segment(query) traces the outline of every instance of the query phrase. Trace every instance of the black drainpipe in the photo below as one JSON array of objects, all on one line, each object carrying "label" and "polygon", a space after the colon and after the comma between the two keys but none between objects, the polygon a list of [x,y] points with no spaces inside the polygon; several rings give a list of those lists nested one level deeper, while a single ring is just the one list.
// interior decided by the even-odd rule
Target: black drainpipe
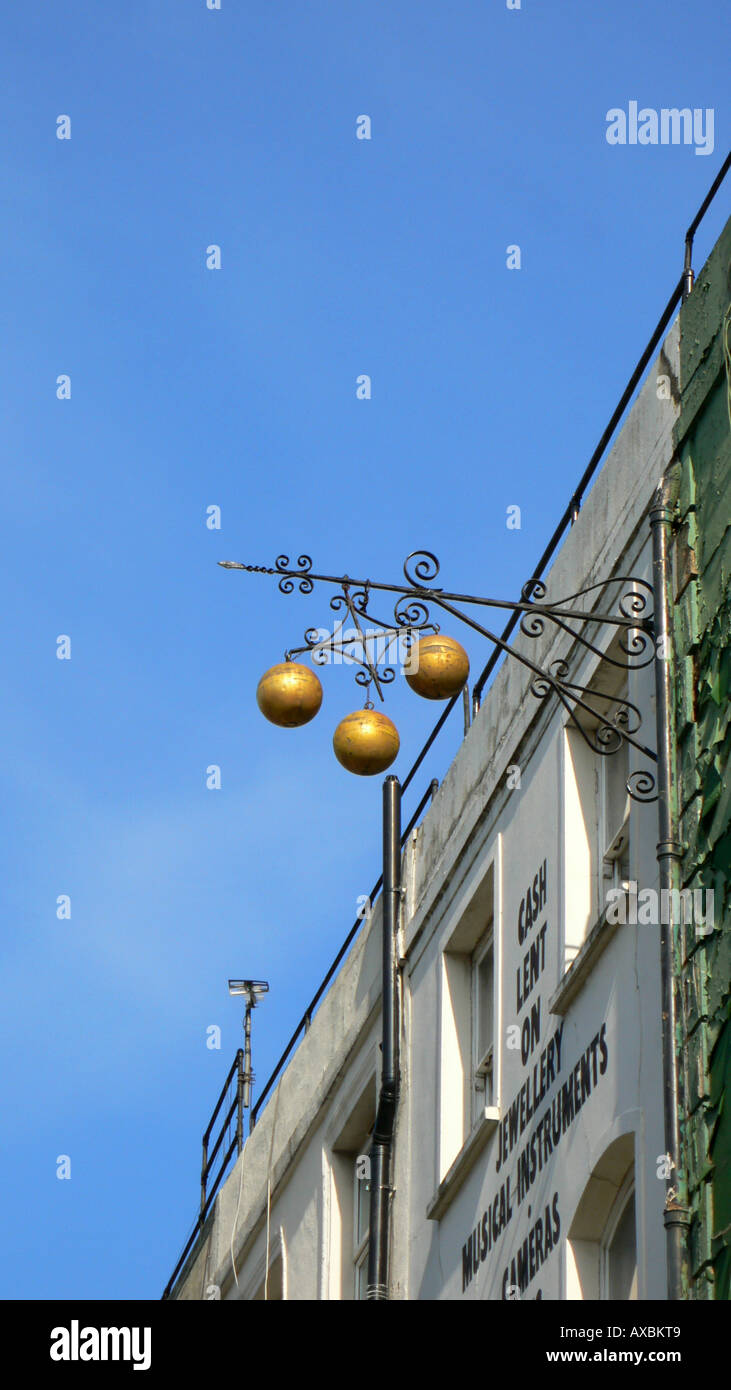
[{"label": "black drainpipe", "polygon": [[[660,902],[675,900],[662,895],[679,887],[679,867],[684,848],[679,838],[679,819],[677,799],[677,776],[672,697],[675,664],[671,629],[672,579],[669,562],[669,544],[678,492],[680,468],[676,463],[664,477],[655,494],[649,516],[652,533],[656,639],[660,647],[655,667],[658,768],[658,830],[657,860],[659,871]],[[661,988],[665,1145],[674,1164],[665,1200],[664,1221],[666,1234],[668,1299],[675,1302],[686,1297],[688,1266],[687,1237],[689,1222],[687,1183],[680,1121],[682,1072],[684,1052],[680,974],[681,948],[680,923],[660,923]]]},{"label": "black drainpipe", "polygon": [[399,1018],[397,984],[397,940],[401,895],[401,786],[396,776],[389,776],[383,784],[383,882],[382,903],[383,925],[382,988],[382,1061],[381,1084],[370,1155],[370,1231],[369,1242],[367,1300],[389,1300],[389,1267],[392,1145],[399,1086]]}]

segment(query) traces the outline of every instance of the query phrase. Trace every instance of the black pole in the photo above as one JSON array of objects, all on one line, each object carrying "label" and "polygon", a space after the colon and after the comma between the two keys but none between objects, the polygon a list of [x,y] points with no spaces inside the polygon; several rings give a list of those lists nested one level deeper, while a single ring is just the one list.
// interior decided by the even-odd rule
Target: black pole
[{"label": "black pole", "polygon": [[241,1154],[243,1147],[243,1119],[245,1106],[244,1103],[244,1066],[243,1059],[240,1049],[237,1055],[237,1154]]},{"label": "black pole", "polygon": [[[671,584],[668,549],[678,489],[678,468],[670,470],[657,490],[649,516],[652,530],[656,636],[659,647],[655,662],[658,769],[658,831],[657,859],[659,873],[660,901],[676,901],[672,889],[678,888],[679,864],[683,851],[678,828],[677,782],[672,725],[672,685],[674,678],[673,648],[670,625]],[[689,1224],[686,1177],[681,1128],[681,1061],[684,1045],[678,964],[680,958],[678,937],[679,929],[673,909],[666,923],[660,913],[660,951],[665,1145],[674,1165],[666,1195],[664,1218],[666,1234],[668,1300],[683,1300],[687,1283],[687,1236]]]},{"label": "black pole", "polygon": [[208,1135],[203,1137],[202,1152],[201,1191],[199,1225],[202,1229],[206,1208],[207,1176],[208,1172]]},{"label": "black pole", "polygon": [[397,934],[400,916],[401,884],[401,786],[396,776],[388,776],[383,785],[383,883],[382,906],[383,935],[382,978],[382,1061],[381,1084],[370,1155],[370,1231],[369,1242],[367,1300],[389,1300],[389,1267],[392,1145],[399,1086],[399,1018],[397,984]]},{"label": "black pole", "polygon": [[249,1109],[249,1133],[253,1128],[253,1121],[251,1105],[251,1098],[253,1074],[252,1068],[251,1031],[251,1015],[252,1007],[251,1003],[247,1003],[244,1022],[245,1045],[244,1052],[244,1067],[241,1094],[241,1103],[244,1109]]}]

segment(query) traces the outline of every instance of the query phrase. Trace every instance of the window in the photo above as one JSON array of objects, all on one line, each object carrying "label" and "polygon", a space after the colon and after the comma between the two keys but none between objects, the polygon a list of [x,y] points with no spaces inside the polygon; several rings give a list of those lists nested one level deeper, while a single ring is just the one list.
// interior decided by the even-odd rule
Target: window
[{"label": "window", "polygon": [[[564,922],[566,965],[571,962],[606,908],[608,890],[624,887],[630,878],[630,800],[626,785],[630,771],[630,747],[623,739],[614,752],[601,753],[592,748],[579,730],[570,721],[565,729],[563,830],[564,848]],[[607,727],[616,721],[627,698],[627,675],[605,663],[601,665],[592,685],[591,704],[601,717],[592,718],[584,709],[578,713],[590,739],[596,739],[605,720]],[[613,698],[602,700],[599,691]],[[610,746],[617,743],[616,735]]]},{"label": "window", "polygon": [[498,1033],[497,1018],[498,1000],[494,926],[495,912],[495,860],[492,861],[461,910],[443,951],[440,1024],[440,1074],[438,1152],[438,1179],[440,1183],[474,1131],[486,1121],[486,1113],[498,1105]]},{"label": "window", "polygon": [[369,1246],[370,1183],[363,1159],[356,1159],[354,1167],[354,1181],[355,1185],[353,1202],[354,1218],[353,1241],[353,1260],[354,1274],[353,1281],[354,1299],[365,1300],[367,1291],[368,1260]]},{"label": "window", "polygon": [[478,1119],[485,1107],[493,1105],[494,1009],[494,967],[493,934],[491,928],[478,946],[472,957],[472,1046],[473,1068],[473,1123]]},{"label": "window", "polygon": [[326,1158],[326,1169],[329,1173],[329,1217],[327,1225],[325,1259],[328,1272],[326,1297],[345,1301],[365,1299],[367,1288],[370,1202],[370,1146],[376,1111],[376,1075],[372,1073],[366,1080],[360,1079],[352,1089],[336,1114],[330,1151]]},{"label": "window", "polygon": [[609,1220],[602,1245],[602,1298],[611,1301],[637,1300],[637,1246],[634,1184],[626,1191],[621,1194]]},{"label": "window", "polygon": [[595,1167],[579,1201],[568,1234],[566,1254],[566,1300],[594,1300],[619,1301],[639,1299],[638,1230],[635,1197],[635,1135],[631,1132],[618,1137],[604,1152]]},{"label": "window", "polygon": [[[599,778],[600,789],[599,806],[599,846],[602,856],[604,887],[620,888],[629,879],[629,824],[630,800],[626,785],[629,774],[629,745],[624,741],[616,752],[604,756],[600,755]],[[626,683],[620,696],[626,698]]]}]

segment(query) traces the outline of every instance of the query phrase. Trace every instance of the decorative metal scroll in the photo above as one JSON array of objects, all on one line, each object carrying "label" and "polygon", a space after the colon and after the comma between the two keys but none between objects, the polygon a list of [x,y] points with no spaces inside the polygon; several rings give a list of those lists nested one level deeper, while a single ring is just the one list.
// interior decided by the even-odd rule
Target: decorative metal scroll
[{"label": "decorative metal scroll", "polygon": [[[523,587],[520,600],[510,601],[446,591],[434,583],[440,571],[439,561],[431,551],[412,551],[403,564],[404,583],[395,584],[313,572],[311,557],[301,554],[293,566],[286,555],[278,556],[273,568],[220,561],[221,567],[276,576],[282,593],[311,593],[316,582],[335,586],[339,591],[330,600],[331,609],[342,616],[332,634],[310,627],[304,634],[304,644],[285,652],[286,661],[308,652],[315,664],[324,665],[335,655],[359,667],[354,679],[365,691],[368,706],[372,685],[383,702],[383,687],[394,681],[393,642],[402,642],[407,653],[418,634],[440,631],[430,612],[434,606],[472,628],[533,673],[529,689],[539,701],[555,695],[566,710],[571,723],[594,753],[608,757],[628,745],[655,763],[658,755],[638,739],[642,722],[640,711],[629,699],[569,681],[569,666],[563,658],[543,667],[463,609],[501,609],[520,613],[519,632],[528,639],[540,639],[550,625],[568,635],[575,644],[613,667],[628,671],[645,668],[655,659],[652,585],[634,576],[615,576],[588,586],[564,598],[547,601],[547,587],[542,579],[530,578]],[[657,800],[655,775],[649,770],[632,771],[626,782],[628,795],[641,802]],[[370,609],[373,592],[393,595],[393,618],[380,619]],[[598,647],[594,629],[616,631],[618,653]],[[353,628],[344,631],[344,615],[348,616]]]}]

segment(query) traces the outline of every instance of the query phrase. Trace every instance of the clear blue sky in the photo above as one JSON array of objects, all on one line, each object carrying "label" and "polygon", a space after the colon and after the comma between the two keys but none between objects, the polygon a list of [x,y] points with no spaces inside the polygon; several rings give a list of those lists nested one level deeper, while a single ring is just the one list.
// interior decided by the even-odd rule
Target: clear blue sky
[{"label": "clear blue sky", "polygon": [[[268,978],[272,991],[255,1018],[255,1069],[264,1081],[380,869],[380,780],[348,777],[330,753],[334,724],[361,701],[347,669],[326,671],[323,713],[300,733],[278,731],[261,720],[253,699],[258,676],[311,626],[329,622],[325,595],[281,597],[273,581],[219,570],[221,557],[265,564],[306,550],[320,568],[391,578],[416,546],[437,551],[448,586],[514,597],[544,546],[682,269],[683,233],[728,149],[728,2],[528,0],[514,13],[501,0],[275,3],[136,0],[124,5],[29,0],[2,8],[2,35],[4,548],[3,1072],[3,1297],[159,1297],[197,1210],[201,1135],[241,1035],[241,1007],[226,994],[229,974]],[[715,152],[706,158],[689,146],[609,147],[605,113],[628,104],[715,109]],[[400,687],[387,704],[401,730],[403,775],[439,712]],[[458,716],[414,789],[444,772],[458,743]],[[698,269],[729,212],[727,192],[698,237]],[[358,374],[372,376],[372,400],[355,399]],[[222,270],[205,269],[205,248],[221,245]],[[506,529],[506,506],[522,506],[522,530]],[[522,270],[506,270],[507,245],[521,245]],[[206,507],[221,506],[222,531],[206,530]],[[355,139],[357,115],[372,118],[372,140]],[[56,919],[57,895],[71,895],[71,920]],[[220,764],[222,789],[206,789],[205,769]],[[222,1028],[221,1051],[205,1047],[209,1024]],[[72,638],[71,661],[55,657],[60,633]],[[71,140],[56,139],[58,115],[71,116]],[[58,375],[71,376],[71,400],[56,399]],[[71,1156],[71,1180],[56,1178],[58,1155]],[[489,653],[467,640],[475,672]]]}]

